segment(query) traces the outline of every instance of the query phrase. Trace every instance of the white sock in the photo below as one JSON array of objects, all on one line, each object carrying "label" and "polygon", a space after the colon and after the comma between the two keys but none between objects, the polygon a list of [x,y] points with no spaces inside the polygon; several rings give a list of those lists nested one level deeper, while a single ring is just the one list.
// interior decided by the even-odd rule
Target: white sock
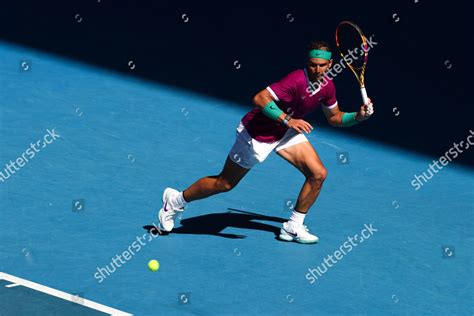
[{"label": "white sock", "polygon": [[169,202],[173,207],[174,208],[179,209],[187,207],[187,203],[184,198],[183,193],[182,191],[175,196],[171,198]]},{"label": "white sock", "polygon": [[294,210],[293,209],[292,214],[290,217],[290,221],[292,221],[298,224],[303,225],[306,214],[298,212],[299,211]]}]

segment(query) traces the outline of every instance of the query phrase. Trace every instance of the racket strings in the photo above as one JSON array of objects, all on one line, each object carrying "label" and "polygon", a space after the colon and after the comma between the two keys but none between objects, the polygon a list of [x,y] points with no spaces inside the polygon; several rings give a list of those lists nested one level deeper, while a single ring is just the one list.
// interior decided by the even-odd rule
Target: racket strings
[{"label": "racket strings", "polygon": [[[336,46],[338,47],[340,55],[349,69],[353,72],[362,87],[364,84],[364,74],[368,57],[367,46],[367,40],[359,27],[350,21],[342,21],[336,29]],[[355,58],[351,53],[357,49],[362,49],[361,54]],[[353,61],[349,63],[346,58],[351,54],[351,58],[347,58]]]}]

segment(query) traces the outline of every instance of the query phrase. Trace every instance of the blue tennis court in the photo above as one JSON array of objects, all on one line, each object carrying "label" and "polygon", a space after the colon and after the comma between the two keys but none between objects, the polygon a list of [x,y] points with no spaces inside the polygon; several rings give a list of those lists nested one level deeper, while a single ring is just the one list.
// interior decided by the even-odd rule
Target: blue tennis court
[{"label": "blue tennis court", "polygon": [[[183,190],[198,178],[219,173],[235,138],[235,130],[244,112],[232,103],[168,86],[140,80],[2,42],[0,46],[0,93],[2,97],[0,116],[1,163],[0,272],[73,295],[69,301],[22,286],[6,286],[15,282],[0,282],[0,316],[18,315],[15,305],[44,316],[50,313],[92,315],[104,313],[94,310],[74,310],[76,305],[85,309],[84,300],[72,299],[76,295],[121,313],[140,315],[472,315],[474,311],[473,231],[474,181],[472,170],[451,162],[417,190],[411,183],[415,176],[426,172],[433,158],[318,127],[308,136],[329,172],[321,194],[304,222],[321,238],[317,245],[304,245],[279,241],[276,237],[282,222],[287,220],[304,179],[297,170],[275,154],[253,169],[233,191],[191,203],[170,235],[154,235],[163,188],[171,187]],[[159,271],[151,272],[146,265],[151,258],[160,261]],[[348,238],[357,234],[356,241],[347,246]]]}]

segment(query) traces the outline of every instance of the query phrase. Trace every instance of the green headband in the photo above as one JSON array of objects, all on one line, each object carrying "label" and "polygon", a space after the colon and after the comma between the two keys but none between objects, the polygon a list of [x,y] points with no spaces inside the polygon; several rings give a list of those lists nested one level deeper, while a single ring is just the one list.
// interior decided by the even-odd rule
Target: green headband
[{"label": "green headband", "polygon": [[314,49],[309,52],[309,57],[312,58],[320,58],[328,60],[332,59],[331,58],[331,52],[323,50],[320,50]]}]

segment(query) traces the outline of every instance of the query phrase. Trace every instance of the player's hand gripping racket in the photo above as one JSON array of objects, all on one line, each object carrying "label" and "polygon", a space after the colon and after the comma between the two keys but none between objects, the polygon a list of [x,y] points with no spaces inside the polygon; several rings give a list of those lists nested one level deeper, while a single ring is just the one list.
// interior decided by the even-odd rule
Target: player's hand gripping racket
[{"label": "player's hand gripping racket", "polygon": [[340,54],[347,66],[354,74],[359,83],[363,102],[367,106],[366,115],[369,116],[373,114],[373,107],[370,101],[369,101],[365,87],[364,78],[366,66],[368,58],[368,46],[366,38],[361,29],[354,23],[350,21],[343,21],[337,26],[335,35],[336,39],[336,44],[339,50]]}]

